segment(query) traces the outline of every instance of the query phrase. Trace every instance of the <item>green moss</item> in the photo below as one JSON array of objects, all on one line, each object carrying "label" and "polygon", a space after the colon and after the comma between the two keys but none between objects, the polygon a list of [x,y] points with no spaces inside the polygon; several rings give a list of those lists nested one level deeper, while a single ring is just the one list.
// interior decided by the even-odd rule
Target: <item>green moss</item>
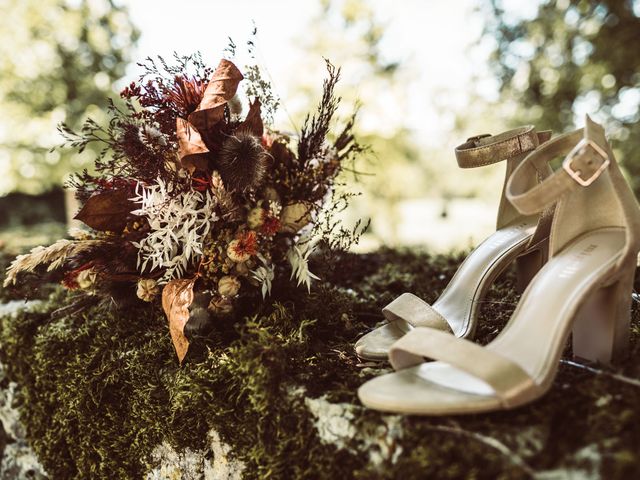
[{"label": "green moss", "polygon": [[[264,306],[242,321],[220,323],[212,336],[193,347],[183,368],[178,367],[162,312],[150,305],[119,312],[97,306],[78,316],[52,319],[49,312],[72,301],[58,290],[36,310],[1,320],[0,329],[0,359],[7,367],[8,375],[21,386],[21,413],[34,449],[53,478],[143,478],[152,449],[165,440],[177,448],[205,448],[207,430],[215,428],[246,465],[246,478],[528,478],[532,472],[562,468],[591,468],[577,452],[593,444],[603,459],[598,469],[605,478],[631,478],[640,468],[636,445],[640,444],[640,387],[563,364],[553,388],[542,400],[514,411],[463,417],[428,418],[400,417],[401,433],[391,446],[400,455],[382,455],[380,463],[370,463],[363,438],[379,436],[386,428],[388,416],[356,407],[353,422],[361,436],[344,439],[346,449],[323,443],[303,395],[293,395],[291,390],[302,388],[312,399],[326,394],[329,401],[357,405],[356,388],[376,372],[364,372],[351,347],[358,336],[381,320],[378,309],[398,294],[410,290],[432,302],[456,269],[461,257],[432,257],[422,253],[384,250],[370,255],[344,255],[335,270],[321,272],[326,281],[308,296],[298,292],[280,291],[280,303]],[[517,302],[510,273],[499,280],[484,303],[479,338],[484,343],[495,335]],[[619,372],[633,378],[640,378],[640,327],[635,311],[632,355]]]}]

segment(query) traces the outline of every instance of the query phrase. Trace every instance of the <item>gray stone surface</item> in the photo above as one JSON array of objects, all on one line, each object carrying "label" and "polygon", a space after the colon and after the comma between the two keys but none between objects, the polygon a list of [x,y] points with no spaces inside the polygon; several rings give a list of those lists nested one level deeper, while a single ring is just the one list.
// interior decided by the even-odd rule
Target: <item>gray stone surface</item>
[{"label": "gray stone surface", "polygon": [[210,430],[209,435],[209,445],[207,449],[194,451],[190,449],[178,452],[166,442],[156,447],[152,455],[152,462],[155,466],[147,475],[147,480],[240,480],[245,467],[243,463],[233,458],[230,446],[222,442],[219,435],[215,430]]},{"label": "gray stone surface", "polygon": [[[0,479],[5,480],[38,479],[47,478],[45,470],[40,464],[35,454],[26,440],[24,428],[20,420],[17,405],[18,400],[16,396],[17,385],[13,382],[9,382],[5,374],[5,367],[0,362],[0,422],[2,426],[1,438]],[[22,309],[33,307],[37,302],[12,301],[6,304],[0,305],[0,317],[12,316]]]}]

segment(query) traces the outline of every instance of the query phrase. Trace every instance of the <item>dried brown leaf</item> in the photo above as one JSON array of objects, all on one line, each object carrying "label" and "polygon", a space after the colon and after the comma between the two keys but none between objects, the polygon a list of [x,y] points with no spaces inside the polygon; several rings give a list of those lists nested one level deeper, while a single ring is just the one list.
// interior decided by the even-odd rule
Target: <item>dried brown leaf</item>
[{"label": "dried brown leaf", "polygon": [[182,363],[187,353],[189,346],[189,342],[184,333],[184,329],[190,315],[189,308],[194,298],[193,288],[195,283],[195,279],[176,279],[169,282],[164,288],[162,294],[162,303],[163,309],[168,319],[170,332],[173,344],[180,364]]},{"label": "dried brown leaf", "polygon": [[128,221],[128,217],[131,211],[135,209],[135,205],[129,198],[130,194],[122,190],[113,190],[95,194],[89,198],[82,208],[74,218],[81,221],[93,229],[101,231],[110,231],[118,233],[124,229]]},{"label": "dried brown leaf", "polygon": [[189,115],[189,121],[197,130],[203,134],[215,126],[223,118],[225,105],[236,93],[239,83],[243,78],[242,74],[236,66],[230,61],[223,59],[214,72],[210,81],[205,90],[204,95],[197,110]]},{"label": "dried brown leaf", "polygon": [[251,103],[247,116],[243,122],[238,126],[238,130],[245,130],[258,137],[262,137],[264,130],[263,122],[261,116],[261,104],[259,100],[255,98],[255,102]]},{"label": "dried brown leaf", "polygon": [[207,160],[206,155],[209,151],[205,145],[199,133],[190,125],[188,121],[179,117],[176,120],[176,132],[178,140],[178,154],[182,167],[186,169],[191,173],[197,168],[206,169]]}]

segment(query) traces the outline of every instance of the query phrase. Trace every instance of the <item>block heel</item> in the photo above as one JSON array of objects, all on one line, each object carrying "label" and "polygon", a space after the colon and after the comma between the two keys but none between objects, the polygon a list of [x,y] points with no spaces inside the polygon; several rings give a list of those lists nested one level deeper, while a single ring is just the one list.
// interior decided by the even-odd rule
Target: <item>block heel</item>
[{"label": "block heel", "polygon": [[573,353],[574,357],[604,364],[612,364],[624,359],[628,352],[632,294],[635,271],[635,266],[623,272],[617,281],[610,285],[600,288],[591,294],[578,311],[574,320],[572,340]]}]

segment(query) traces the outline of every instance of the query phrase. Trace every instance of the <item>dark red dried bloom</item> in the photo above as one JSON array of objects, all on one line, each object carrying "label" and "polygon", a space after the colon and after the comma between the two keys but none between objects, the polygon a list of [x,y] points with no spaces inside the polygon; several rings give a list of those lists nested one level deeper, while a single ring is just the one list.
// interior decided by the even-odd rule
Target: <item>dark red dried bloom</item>
[{"label": "dark red dried bloom", "polygon": [[169,88],[165,89],[164,94],[164,101],[173,105],[177,113],[181,116],[185,118],[191,113],[197,109],[203,97],[206,87],[206,83],[198,79],[185,76],[176,76],[173,85]]},{"label": "dark red dried bloom", "polygon": [[135,83],[136,82],[131,82],[129,86],[125,87],[120,93],[121,98],[128,99],[137,98],[141,96],[142,94],[140,86]]},{"label": "dark red dried bloom", "polygon": [[247,255],[252,256],[256,254],[258,245],[256,232],[252,231],[249,231],[241,233],[231,247],[234,253],[239,256]]},{"label": "dark red dried bloom", "polygon": [[272,236],[276,234],[280,230],[281,224],[280,220],[276,217],[271,215],[266,215],[262,225],[260,229],[262,234],[268,236]]}]

